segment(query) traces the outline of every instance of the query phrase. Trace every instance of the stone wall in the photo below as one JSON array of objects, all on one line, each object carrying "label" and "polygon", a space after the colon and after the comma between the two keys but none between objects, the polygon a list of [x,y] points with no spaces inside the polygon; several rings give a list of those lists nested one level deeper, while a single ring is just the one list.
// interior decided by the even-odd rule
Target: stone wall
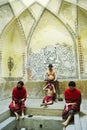
[{"label": "stone wall", "polygon": [[[32,81],[34,82],[26,82],[25,84],[27,91],[28,98],[40,98],[42,99],[45,95],[44,91],[43,90],[44,85],[45,87],[46,82],[38,82],[40,81],[36,82]],[[12,89],[17,83],[18,82],[7,82],[5,83],[0,83],[0,100],[4,99],[9,98],[11,97]],[[77,89],[78,87],[81,91],[83,100],[84,99],[87,99],[87,82],[85,79],[84,81],[78,80],[80,81],[76,81]],[[60,97],[59,96],[63,98],[63,94],[65,89],[68,85],[68,82],[70,81],[59,81],[57,86],[58,88],[58,95],[56,96]]]}]

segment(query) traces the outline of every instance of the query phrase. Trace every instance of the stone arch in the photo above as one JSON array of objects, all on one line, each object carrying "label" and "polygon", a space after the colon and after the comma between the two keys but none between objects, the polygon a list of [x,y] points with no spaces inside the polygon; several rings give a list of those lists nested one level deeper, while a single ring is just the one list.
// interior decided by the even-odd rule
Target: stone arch
[{"label": "stone arch", "polygon": [[[29,45],[30,45],[29,48],[28,67],[33,74],[30,78],[36,80],[44,78],[43,77],[44,70],[45,70],[50,61],[49,62],[45,62],[45,56],[47,55],[44,55],[44,50],[47,48],[49,52],[49,47],[51,44],[51,49],[53,48],[54,52],[56,50],[57,55],[55,63],[54,61],[52,62],[55,66],[56,70],[58,70],[59,63],[57,61],[56,63],[59,54],[57,52],[58,46],[62,46],[60,48],[62,49],[64,47],[68,50],[70,48],[71,48],[71,52],[73,55],[73,60],[72,62],[74,63],[72,67],[71,65],[71,68],[66,68],[66,66],[64,71],[63,69],[61,73],[61,67],[58,73],[60,76],[60,78],[78,78],[78,76],[77,67],[75,65],[77,61],[76,46],[76,42],[74,37],[69,30],[62,20],[55,15],[54,15],[49,11],[46,9],[45,8],[42,14],[37,22],[37,23],[34,29],[33,28],[31,39]],[[72,72],[73,73],[72,76],[71,76],[68,74]],[[56,35],[59,36],[57,35],[61,36],[61,38],[56,37]],[[67,72],[65,71],[70,70],[66,76],[66,74]],[[37,77],[37,72],[40,75],[38,76]],[[67,41],[69,45],[68,47],[67,45]],[[57,33],[54,35],[55,31]],[[62,75],[63,71],[65,73]],[[58,26],[59,28],[59,33],[58,30]],[[62,65],[64,62],[63,60]],[[68,63],[70,64],[69,60]],[[46,13],[47,15],[47,16],[45,15]],[[33,57],[35,58],[34,59],[33,58],[31,57]],[[38,68],[37,65],[37,63],[38,64]],[[70,53],[69,56],[71,55]],[[32,58],[33,60],[33,61],[32,62]],[[66,59],[61,59],[64,60]],[[35,67],[33,66],[36,65]],[[46,27],[47,25],[47,29]],[[60,27],[61,25],[61,29]],[[66,38],[65,36],[66,34]],[[35,57],[38,56],[36,58]],[[38,61],[39,61],[38,63],[37,62]],[[63,65],[62,67],[64,67]],[[53,22],[55,23],[52,23]],[[74,70],[76,71],[73,71]],[[38,58],[38,60],[37,59]]]},{"label": "stone arch", "polygon": [[[1,65],[1,77],[4,77],[2,78],[8,79],[10,76],[11,80],[13,77],[13,80],[17,79],[21,79],[24,78],[25,74],[26,62],[26,44],[23,34],[22,29],[21,29],[17,18],[14,18],[6,27],[3,32],[1,38],[1,62],[2,60]],[[10,58],[10,62],[11,62],[9,66],[9,60]],[[10,65],[13,64],[12,66]],[[11,60],[12,58],[12,62]]]}]

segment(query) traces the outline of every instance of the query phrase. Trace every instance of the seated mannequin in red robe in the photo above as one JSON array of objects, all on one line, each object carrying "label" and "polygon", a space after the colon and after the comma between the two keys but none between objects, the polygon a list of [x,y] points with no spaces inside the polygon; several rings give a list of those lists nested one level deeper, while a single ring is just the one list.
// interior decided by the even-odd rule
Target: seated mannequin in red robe
[{"label": "seated mannequin in red robe", "polygon": [[65,104],[64,109],[62,113],[62,116],[64,120],[63,124],[62,122],[63,126],[65,126],[66,127],[74,115],[75,113],[80,111],[81,98],[81,94],[80,90],[76,88],[76,85],[74,81],[70,81],[69,83],[69,87],[67,88],[66,89],[64,93],[65,99]]},{"label": "seated mannequin in red robe", "polygon": [[21,116],[22,114],[22,118],[24,118],[24,111],[26,107],[25,106],[25,102],[27,95],[26,88],[22,86],[24,86],[24,85],[23,81],[19,81],[17,84],[17,86],[13,88],[12,93],[12,101],[9,105],[10,110],[15,114],[17,121],[19,118],[19,112],[22,112]]}]

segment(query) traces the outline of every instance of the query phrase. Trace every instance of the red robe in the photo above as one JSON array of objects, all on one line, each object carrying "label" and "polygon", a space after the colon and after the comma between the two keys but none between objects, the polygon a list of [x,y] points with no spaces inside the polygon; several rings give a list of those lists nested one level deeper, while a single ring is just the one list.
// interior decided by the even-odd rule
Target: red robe
[{"label": "red robe", "polygon": [[[12,101],[9,105],[10,110],[13,112],[18,112],[25,109],[25,102],[27,95],[26,88],[24,87],[21,88],[23,89],[19,89],[16,87],[14,87],[12,91]],[[18,102],[22,99],[23,99],[25,100],[20,103]],[[15,106],[14,108],[13,101],[15,101]]]},{"label": "red robe", "polygon": [[45,96],[43,99],[42,103],[43,101],[43,103],[52,101],[53,103],[53,97],[51,96]]},{"label": "red robe", "polygon": [[68,113],[71,109],[75,111],[73,112],[77,112],[80,111],[81,98],[81,94],[80,90],[75,88],[72,92],[70,89],[71,88],[67,88],[64,93],[65,98],[65,102],[68,103],[77,103],[73,105],[69,105],[68,108],[68,110],[66,110],[66,104],[64,107],[63,113],[62,114],[63,116],[67,114],[67,111]]}]

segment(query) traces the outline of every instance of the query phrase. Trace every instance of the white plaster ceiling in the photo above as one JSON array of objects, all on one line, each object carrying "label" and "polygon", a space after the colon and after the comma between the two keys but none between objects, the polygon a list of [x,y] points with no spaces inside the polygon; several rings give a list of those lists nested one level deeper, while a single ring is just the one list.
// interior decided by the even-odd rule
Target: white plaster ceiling
[{"label": "white plaster ceiling", "polygon": [[[21,2],[27,7],[34,3],[35,2],[37,2],[44,6],[45,6],[50,2],[55,0],[0,0],[0,5],[4,5],[2,4],[10,2],[9,3],[17,2],[15,3]],[[62,0],[64,1],[61,0],[63,3],[65,1],[70,3],[77,4],[83,8],[87,10],[87,0]],[[60,1],[60,0],[56,0],[59,1]]]}]

